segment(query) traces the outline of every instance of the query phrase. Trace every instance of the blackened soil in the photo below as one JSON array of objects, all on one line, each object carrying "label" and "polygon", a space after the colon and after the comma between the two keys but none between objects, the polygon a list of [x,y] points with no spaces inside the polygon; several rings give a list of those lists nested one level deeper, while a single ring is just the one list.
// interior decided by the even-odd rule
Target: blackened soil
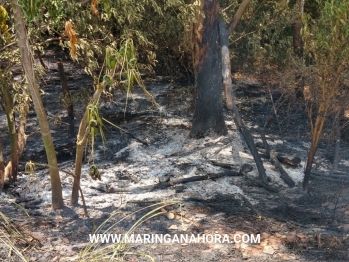
[{"label": "blackened soil", "polygon": [[[320,147],[317,156],[320,169],[326,175],[311,180],[309,195],[302,195],[301,184],[291,189],[284,185],[279,185],[280,193],[271,193],[248,178],[234,178],[230,183],[241,188],[247,200],[236,194],[217,194],[208,199],[197,197],[180,198],[182,204],[171,208],[176,212],[182,214],[190,220],[170,219],[163,214],[147,220],[137,227],[135,233],[170,234],[190,233],[195,234],[236,233],[261,234],[262,244],[254,246],[255,254],[244,245],[215,245],[211,244],[175,245],[137,245],[131,248],[130,254],[124,256],[125,261],[147,261],[134,253],[149,254],[156,261],[281,261],[288,260],[311,261],[347,261],[349,241],[349,176],[329,176],[330,163],[325,141]],[[29,243],[17,239],[16,244],[21,248],[28,247],[23,253],[33,261],[64,261],[70,258],[74,261],[79,253],[88,243],[87,235],[104,222],[113,212],[118,213],[105,224],[104,229],[116,222],[117,232],[126,232],[139,219],[153,208],[146,208],[158,201],[136,201],[122,204],[122,194],[109,191],[111,188],[100,188],[90,195],[86,206],[90,214],[89,218],[83,217],[82,206],[73,207],[68,204],[60,211],[52,211],[46,203],[21,199],[20,181],[1,194],[0,211],[4,213],[28,239]],[[276,145],[277,149],[283,152],[296,154],[305,160],[307,149],[306,145],[310,142],[308,121],[300,101],[283,100],[283,95],[277,90],[272,90],[272,96],[277,109],[276,117],[268,90],[257,83],[239,80],[235,82],[235,92],[239,109],[248,126],[253,127],[252,131],[255,138],[259,140],[258,128],[263,128],[270,141],[283,140],[283,145]],[[72,170],[75,152],[75,137],[69,137],[65,111],[62,105],[59,75],[56,62],[63,62],[72,94],[78,99],[74,106],[75,116],[75,130],[77,130],[89,96],[93,91],[92,79],[76,64],[72,63],[66,53],[58,49],[47,50],[43,60],[49,68],[40,86],[46,94],[42,97],[50,121],[59,164]],[[141,92],[135,91],[137,104],[130,102],[124,115],[125,95],[121,90],[114,92],[114,102],[105,107],[102,100],[101,115],[134,135],[150,144],[161,144],[167,137],[161,129],[158,111],[149,108],[150,102],[141,96]],[[158,103],[168,109],[168,115],[191,120],[193,103],[190,97],[191,89],[175,83],[169,87],[169,82],[149,83],[147,88],[155,97]],[[131,165],[128,150],[115,156],[135,140],[127,134],[107,124],[105,132],[107,147],[113,149],[112,153],[108,152],[103,158],[105,170],[111,165],[127,163]],[[44,150],[39,132],[34,133],[38,128],[34,113],[31,112],[26,131],[30,136],[25,150],[22,156],[20,169],[23,174],[26,161],[46,162]],[[1,111],[0,138],[3,142],[4,159],[9,160],[10,152],[5,117]],[[126,172],[114,174],[117,180],[127,183],[134,179],[134,175]],[[348,144],[342,143],[341,159],[348,160]],[[103,205],[115,194],[120,194],[120,202],[112,202],[107,206]],[[339,166],[343,174],[348,174],[348,162],[342,161]],[[0,259],[7,259],[9,252],[0,245]],[[188,131],[189,127],[182,122],[172,127],[184,131]],[[30,218],[16,205],[5,199],[11,199],[24,207]],[[51,243],[51,249],[40,250],[46,244]],[[274,253],[268,253],[265,245],[273,249]],[[250,199],[257,199],[258,203],[247,203]],[[232,121],[231,115],[226,113],[227,120]],[[100,138],[96,138],[96,143],[102,145]],[[71,186],[64,180],[63,187]],[[179,196],[174,191],[172,200]],[[199,226],[189,221],[199,221]],[[49,175],[42,170],[41,176]],[[142,111],[137,108],[148,108]]]}]

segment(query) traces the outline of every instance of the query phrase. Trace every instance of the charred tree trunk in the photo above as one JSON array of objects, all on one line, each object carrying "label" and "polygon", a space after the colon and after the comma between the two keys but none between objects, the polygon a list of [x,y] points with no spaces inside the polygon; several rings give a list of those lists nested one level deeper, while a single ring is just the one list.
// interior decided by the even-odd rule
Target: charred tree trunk
[{"label": "charred tree trunk", "polygon": [[220,40],[222,51],[222,65],[223,85],[226,98],[226,106],[233,114],[234,121],[237,128],[244,138],[254,158],[259,174],[259,176],[263,183],[267,184],[268,182],[266,173],[264,168],[263,163],[259,155],[252,136],[250,132],[244,123],[241,117],[234,101],[234,96],[232,90],[231,69],[231,65],[229,53],[229,42],[228,37],[229,35],[223,20],[221,20],[219,26],[220,36]]},{"label": "charred tree trunk", "polygon": [[253,138],[250,132],[244,123],[241,117],[234,101],[234,97],[232,89],[231,70],[231,64],[229,52],[229,35],[235,28],[242,15],[250,1],[251,0],[244,0],[241,4],[237,12],[234,17],[231,21],[228,26],[228,30],[226,29],[224,21],[221,19],[219,23],[219,31],[221,48],[222,64],[222,69],[223,83],[224,91],[226,99],[226,106],[233,114],[235,124],[239,131],[243,136],[254,158],[259,174],[259,176],[263,184],[268,184],[268,180],[263,164],[253,140]]},{"label": "charred tree trunk", "polygon": [[[222,82],[226,98],[226,106],[234,114],[234,121],[239,131],[243,136],[255,160],[262,182],[268,184],[266,173],[250,132],[243,122],[233,99],[228,41],[229,34],[223,21],[220,21],[218,0],[201,0],[200,11],[200,16],[197,17],[197,24],[193,27],[192,51],[197,97],[192,129],[191,136],[198,137],[204,136],[207,131],[211,130],[218,134],[223,135],[227,133],[223,115],[223,105],[221,96]],[[232,32],[240,19],[250,0],[244,0],[241,4],[236,14],[229,25],[229,31]],[[201,14],[205,14],[203,18]]]},{"label": "charred tree trunk", "polygon": [[24,150],[27,141],[27,137],[28,137],[25,132],[27,121],[28,114],[29,112],[30,102],[29,98],[30,96],[29,91],[27,85],[24,85],[22,89],[23,95],[27,96],[28,98],[25,103],[23,101],[22,108],[22,109],[19,115],[19,121],[17,131],[17,148],[18,158],[20,158]]},{"label": "charred tree trunk", "polygon": [[196,102],[191,133],[191,137],[204,137],[210,130],[219,135],[227,135],[227,129],[224,121],[223,110],[223,104],[221,94],[222,86],[221,59],[219,41],[219,0],[201,0],[200,9],[200,13],[197,17],[197,22],[193,28],[193,37],[192,41],[193,61],[195,80],[195,84],[197,92],[196,97]]}]

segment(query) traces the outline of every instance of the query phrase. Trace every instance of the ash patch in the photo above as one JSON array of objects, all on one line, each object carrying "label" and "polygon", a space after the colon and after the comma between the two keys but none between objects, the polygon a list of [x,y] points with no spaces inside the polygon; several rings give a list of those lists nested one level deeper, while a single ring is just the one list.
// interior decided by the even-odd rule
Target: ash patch
[{"label": "ash patch", "polygon": [[[24,171],[25,161],[30,160],[41,162],[46,161],[39,132],[30,136],[21,161],[19,181],[1,194],[0,208],[3,213],[28,231],[39,233],[43,250],[49,250],[38,255],[36,261],[50,261],[64,257],[75,257],[88,243],[88,235],[114,212],[120,212],[105,225],[116,223],[113,233],[126,232],[149,211],[149,205],[177,200],[182,204],[171,207],[171,211],[184,215],[182,219],[171,219],[164,213],[146,221],[136,229],[139,233],[220,233],[233,234],[237,232],[263,234],[261,245],[212,245],[135,246],[133,250],[150,254],[158,261],[220,261],[233,259],[254,261],[338,259],[333,254],[347,254],[347,240],[345,236],[349,231],[348,184],[322,180],[311,180],[311,196],[302,196],[301,185],[309,141],[306,135],[308,128],[304,123],[304,116],[299,116],[292,125],[285,125],[285,132],[280,134],[276,120],[271,118],[266,134],[269,143],[282,152],[297,154],[302,160],[302,165],[294,169],[286,169],[298,185],[291,190],[280,178],[279,172],[265,159],[264,164],[272,186],[280,189],[280,193],[271,193],[252,182],[259,179],[251,154],[236,128],[231,115],[226,112],[226,123],[230,132],[224,137],[215,136],[196,140],[189,138],[192,112],[192,102],[189,98],[189,88],[167,83],[148,83],[147,87],[160,105],[160,109],[153,108],[140,89],[133,90],[134,103],[120,90],[114,91],[114,101],[103,100],[100,107],[102,116],[148,144],[148,146],[109,124],[105,124],[106,145],[98,135],[96,138],[94,162],[103,177],[101,181],[93,181],[89,175],[89,168],[93,162],[83,162],[81,184],[90,218],[83,217],[83,205],[71,207],[69,203],[73,178],[65,173],[60,171],[66,207],[61,210],[52,211],[50,207],[51,197],[51,188],[48,171],[38,167],[35,175],[28,176]],[[49,116],[60,168],[72,172],[74,168],[75,140],[68,137],[68,128],[65,122],[67,115],[59,101],[61,89],[54,55],[56,51],[44,58],[50,69],[42,86],[46,93],[43,98]],[[237,91],[237,102],[246,124],[251,127],[263,126],[271,108],[267,93],[263,92],[263,86],[240,82]],[[244,164],[249,164],[255,169],[243,177],[225,177],[176,185],[160,190],[141,190],[175,178],[186,178],[222,172],[227,170],[212,163],[219,162],[238,170]],[[64,66],[68,74],[68,85],[73,92],[89,94],[92,90],[92,80],[75,64],[63,58]],[[4,142],[4,155],[7,160],[10,154],[5,115],[0,111],[0,137]],[[75,127],[76,131],[86,106],[86,101],[81,101],[74,106],[76,116]],[[320,171],[328,172],[331,167],[320,148],[318,159]],[[35,114],[31,112],[26,132],[31,133],[39,130]],[[348,168],[349,158],[344,150],[340,168]],[[314,237],[318,234],[333,236],[321,239],[322,247]],[[10,202],[18,202],[32,217],[27,217],[21,208]],[[0,258],[6,257],[8,253],[0,251]],[[29,250],[30,256],[37,252],[33,249]],[[255,140],[259,139],[258,134],[254,132]],[[338,243],[332,244],[335,236]]]}]

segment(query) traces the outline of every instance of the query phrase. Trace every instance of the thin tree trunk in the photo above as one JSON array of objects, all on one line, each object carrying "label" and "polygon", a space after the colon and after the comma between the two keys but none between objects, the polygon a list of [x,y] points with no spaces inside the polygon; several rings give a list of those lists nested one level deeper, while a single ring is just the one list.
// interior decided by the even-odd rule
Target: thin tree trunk
[{"label": "thin tree trunk", "polygon": [[6,168],[5,176],[9,178],[10,183],[12,183],[17,180],[18,166],[18,156],[17,141],[18,139],[16,131],[15,122],[15,115],[13,105],[13,101],[12,97],[10,93],[9,87],[3,75],[1,75],[1,85],[2,89],[1,90],[3,95],[8,126],[10,139],[11,156],[11,160],[9,164]]},{"label": "thin tree trunk", "polygon": [[293,27],[293,44],[294,52],[298,57],[302,57],[303,55],[303,45],[300,31],[301,31],[302,26],[302,22],[301,18],[298,18],[294,24]]},{"label": "thin tree trunk", "polygon": [[27,116],[28,116],[30,100],[29,99],[30,95],[27,87],[26,85],[22,87],[23,92],[23,96],[24,95],[28,96],[28,99],[26,99],[25,104],[23,102],[22,107],[22,111],[20,112],[17,133],[17,140],[18,144],[17,145],[18,153],[18,157],[19,159],[24,150],[27,140],[27,135],[25,134],[25,130],[27,122]]},{"label": "thin tree trunk", "polygon": [[220,18],[219,27],[219,31],[221,48],[222,58],[222,66],[223,86],[226,99],[226,106],[233,114],[234,121],[239,131],[243,136],[254,158],[259,174],[260,179],[264,184],[268,184],[268,180],[263,163],[259,155],[251,134],[248,129],[245,125],[241,117],[234,101],[234,95],[232,90],[231,69],[231,64],[229,52],[229,34],[231,34],[235,28],[242,15],[250,1],[251,0],[244,0],[239,7],[237,12],[234,17],[229,24],[228,28],[229,30],[226,29],[224,21]]},{"label": "thin tree trunk", "polygon": [[228,35],[229,35],[233,32],[236,27],[236,26],[245,10],[248,5],[250,1],[251,0],[243,0],[243,1],[240,5],[234,17],[231,21],[228,26]]},{"label": "thin tree trunk", "polygon": [[0,188],[4,188],[4,184],[5,170],[5,165],[3,157],[2,148],[2,142],[0,139]]},{"label": "thin tree trunk", "polygon": [[[19,114],[19,119],[18,128],[19,129],[15,130],[15,125],[14,118],[12,97],[6,84],[2,84],[2,92],[4,97],[5,103],[5,108],[7,117],[10,136],[11,152],[11,159],[6,166],[4,176],[10,178],[10,181],[16,181],[16,176],[18,172],[18,165],[19,159],[23,152],[26,143],[27,137],[25,133],[25,129],[27,121],[27,117],[28,113],[30,100],[28,99],[22,102],[21,108],[21,112]],[[23,94],[24,96],[28,95],[29,97],[28,91],[25,85],[22,88]]]},{"label": "thin tree trunk", "polygon": [[[18,127],[18,129],[16,133],[16,138],[17,143],[16,145],[17,155],[18,162],[24,150],[26,143],[27,139],[27,135],[25,133],[25,127],[27,122],[28,108],[27,106],[22,113],[21,111]],[[11,159],[6,166],[5,171],[5,177],[9,177],[12,171],[13,161],[12,157]],[[12,156],[12,152],[11,150],[11,154]]]},{"label": "thin tree trunk", "polygon": [[[85,113],[81,120],[77,137],[76,147],[75,170],[73,184],[71,199],[71,204],[74,205],[78,204],[79,193],[80,185],[81,172],[83,156],[85,146],[86,146],[88,134],[87,132],[88,124],[88,111],[87,107]],[[90,103],[97,103],[99,99],[102,92],[103,88],[97,88]]]},{"label": "thin tree trunk", "polygon": [[303,43],[301,35],[301,29],[303,25],[302,21],[302,17],[304,10],[304,4],[305,0],[297,0],[297,5],[299,8],[299,16],[297,17],[295,22],[293,26],[293,44],[294,52],[298,57],[302,57],[303,55]]},{"label": "thin tree trunk", "polygon": [[341,134],[340,127],[340,118],[342,111],[343,110],[338,110],[338,112],[336,112],[335,121],[335,144],[333,160],[333,168],[331,173],[338,170],[339,155],[340,149],[340,138]]},{"label": "thin tree trunk", "polygon": [[251,134],[246,126],[243,121],[241,117],[234,101],[234,97],[232,89],[231,70],[231,63],[229,53],[229,47],[228,32],[225,27],[224,21],[220,20],[219,26],[220,36],[220,40],[222,56],[222,65],[223,85],[226,98],[226,105],[228,110],[232,112],[235,124],[239,131],[243,136],[254,158],[259,174],[261,181],[266,184],[268,183],[267,177],[263,163],[259,155]]},{"label": "thin tree trunk", "polygon": [[311,172],[312,166],[317,149],[318,145],[322,132],[324,124],[326,120],[326,117],[328,109],[328,103],[327,105],[325,101],[323,105],[320,103],[318,111],[318,114],[316,118],[314,127],[312,131],[312,139],[310,148],[307,161],[304,178],[303,181],[303,191],[304,193],[308,193],[308,189]]},{"label": "thin tree trunk", "polygon": [[[295,23],[293,25],[293,49],[295,54],[298,58],[302,58],[303,56],[303,42],[301,34],[301,28],[303,27],[302,18],[304,10],[304,4],[305,0],[297,0],[297,7],[299,7],[299,15],[296,19]],[[304,85],[304,78],[301,74],[296,77],[295,95],[297,99],[304,99],[303,91]]]},{"label": "thin tree trunk", "polygon": [[64,204],[62,196],[62,189],[54,146],[46,113],[43,106],[40,94],[38,81],[35,76],[33,61],[33,57],[30,55],[29,44],[23,14],[17,0],[13,0],[11,1],[15,19],[19,46],[21,57],[22,66],[23,66],[28,83],[30,93],[38,120],[45,149],[48,161],[52,191],[52,208],[55,209],[62,208]]},{"label": "thin tree trunk", "polygon": [[[57,63],[60,75],[61,82],[64,98],[71,102],[71,95],[69,91],[63,65],[61,62],[59,62]],[[69,136],[73,137],[74,135],[74,116],[73,105],[74,104],[70,103],[67,108],[68,119],[69,125],[69,131],[68,129]]]}]

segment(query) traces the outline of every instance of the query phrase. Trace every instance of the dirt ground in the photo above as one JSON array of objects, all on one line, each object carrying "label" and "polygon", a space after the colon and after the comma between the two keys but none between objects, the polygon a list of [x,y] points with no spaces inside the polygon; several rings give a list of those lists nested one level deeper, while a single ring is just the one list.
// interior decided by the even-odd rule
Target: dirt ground
[{"label": "dirt ground", "polygon": [[[83,164],[81,186],[84,195],[89,216],[85,218],[81,201],[78,206],[69,206],[72,178],[61,171],[65,208],[53,211],[50,207],[50,183],[47,169],[37,166],[35,174],[28,175],[23,171],[28,160],[40,163],[46,163],[44,150],[34,112],[30,113],[26,133],[31,134],[20,162],[19,181],[0,193],[0,210],[26,238],[22,239],[14,237],[14,241],[29,261],[76,261],[81,253],[89,244],[89,235],[112,215],[100,232],[115,224],[108,233],[124,234],[139,220],[145,220],[135,228],[134,234],[225,234],[232,238],[237,234],[260,235],[260,243],[220,243],[128,244],[120,254],[125,261],[149,261],[148,255],[157,261],[347,261],[349,257],[349,148],[347,142],[342,142],[339,168],[340,172],[330,175],[331,161],[326,143],[320,144],[310,185],[310,194],[302,195],[301,184],[306,157],[310,142],[306,116],[300,106],[287,107],[292,101],[278,108],[278,118],[274,113],[268,90],[254,80],[236,77],[234,83],[238,106],[246,124],[254,130],[264,126],[268,119],[265,131],[268,143],[280,152],[299,156],[303,162],[297,167],[284,166],[297,185],[291,189],[281,179],[278,171],[267,159],[263,162],[272,187],[279,189],[277,194],[258,185],[258,176],[253,159],[244,141],[236,129],[231,114],[226,112],[226,123],[230,133],[224,137],[214,136],[196,140],[189,137],[191,119],[193,114],[192,87],[183,86],[181,82],[158,77],[146,79],[147,88],[155,98],[160,107],[154,108],[140,89],[135,89],[130,99],[120,90],[115,90],[112,97],[104,98],[100,106],[100,112],[103,117],[126,130],[139,140],[105,122],[105,143],[97,136],[94,151],[94,162],[101,174],[101,181],[93,181],[88,173],[92,162]],[[68,136],[67,115],[60,101],[61,89],[57,61],[63,62],[70,90],[79,101],[74,106],[76,131],[85,108],[88,95],[93,93],[92,80],[80,67],[70,61],[66,54],[58,50],[47,50],[43,59],[48,68],[47,73],[41,80],[41,87],[45,93],[42,98],[49,117],[60,169],[73,171],[76,138]],[[3,142],[3,154],[8,161],[10,153],[5,113],[0,112],[0,138]],[[187,178],[225,173],[221,178],[170,185],[178,178]],[[0,261],[20,261],[16,254],[0,241]],[[251,165],[254,170],[241,176],[231,176],[233,171],[238,171],[244,163]],[[275,89],[272,96],[276,103],[281,103],[282,95]],[[169,182],[170,186],[165,188],[154,188],[159,182]],[[148,213],[156,210],[163,213],[153,217]],[[260,140],[258,133],[253,132],[256,141]],[[6,227],[0,226],[0,230],[4,232]],[[108,244],[99,244],[100,249]]]}]

